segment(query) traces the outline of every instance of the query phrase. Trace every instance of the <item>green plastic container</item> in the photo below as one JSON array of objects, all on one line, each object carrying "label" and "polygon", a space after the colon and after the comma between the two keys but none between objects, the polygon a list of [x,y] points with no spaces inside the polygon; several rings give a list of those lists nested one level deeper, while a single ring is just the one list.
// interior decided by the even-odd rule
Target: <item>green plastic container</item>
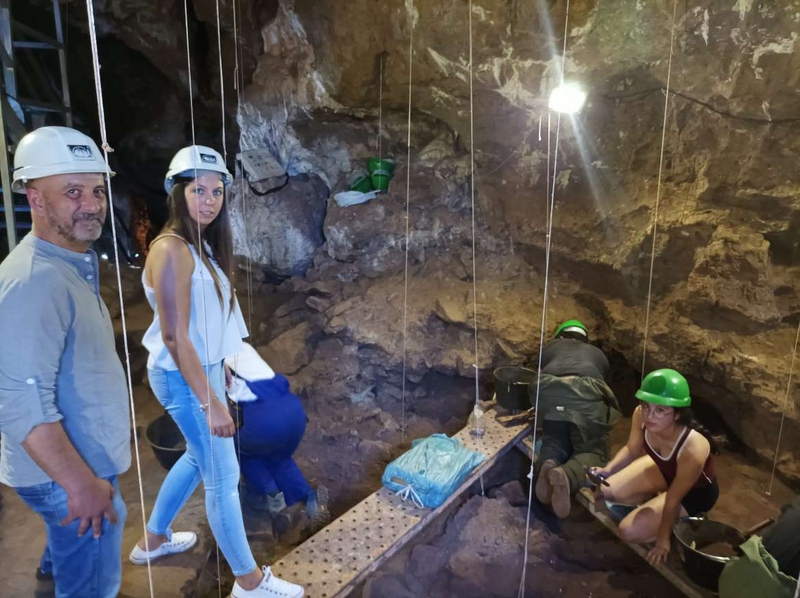
[{"label": "green plastic container", "polygon": [[387,191],[389,187],[389,183],[392,177],[391,172],[384,170],[375,170],[371,176],[371,182],[374,189],[380,191]]},{"label": "green plastic container", "polygon": [[362,175],[355,179],[352,183],[350,189],[353,191],[358,191],[363,193],[367,193],[373,190],[373,185],[370,177],[366,175]]},{"label": "green plastic container", "polygon": [[385,159],[381,160],[376,157],[371,157],[368,161],[368,169],[371,175],[380,170],[387,171],[390,177],[393,174],[395,166],[393,160],[389,159]]}]

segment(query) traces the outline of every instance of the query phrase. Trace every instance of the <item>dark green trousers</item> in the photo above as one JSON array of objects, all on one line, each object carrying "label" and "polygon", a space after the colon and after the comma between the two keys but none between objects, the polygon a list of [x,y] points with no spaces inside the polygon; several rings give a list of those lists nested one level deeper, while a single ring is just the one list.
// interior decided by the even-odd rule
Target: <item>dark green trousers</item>
[{"label": "dark green trousers", "polygon": [[609,459],[608,438],[597,439],[589,443],[584,441],[575,424],[565,421],[551,421],[545,420],[543,424],[542,446],[537,461],[537,469],[547,460],[552,460],[565,471],[569,480],[570,490],[572,494],[582,487],[586,481],[586,469],[590,467],[601,467],[607,463]]}]

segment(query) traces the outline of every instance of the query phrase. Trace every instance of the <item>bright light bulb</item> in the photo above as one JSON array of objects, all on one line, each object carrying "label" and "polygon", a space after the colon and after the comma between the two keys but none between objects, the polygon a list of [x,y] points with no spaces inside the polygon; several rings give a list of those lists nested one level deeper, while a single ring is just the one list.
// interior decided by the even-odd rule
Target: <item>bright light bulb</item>
[{"label": "bright light bulb", "polygon": [[108,260],[109,258],[108,254],[106,253],[102,253],[100,257],[104,260]]},{"label": "bright light bulb", "polygon": [[585,102],[587,95],[577,83],[565,83],[554,89],[551,93],[548,105],[550,109],[561,113],[570,114],[577,114],[582,108]]}]

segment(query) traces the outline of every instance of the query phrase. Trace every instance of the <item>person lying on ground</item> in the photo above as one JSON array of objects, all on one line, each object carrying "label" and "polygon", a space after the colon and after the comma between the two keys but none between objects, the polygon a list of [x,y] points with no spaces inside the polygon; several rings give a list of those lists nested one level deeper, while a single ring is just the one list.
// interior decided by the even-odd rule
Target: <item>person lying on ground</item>
[{"label": "person lying on ground", "polygon": [[[540,379],[538,407],[543,417],[543,433],[542,446],[537,462],[536,496],[543,505],[550,505],[559,518],[567,518],[571,509],[571,497],[585,482],[585,472],[587,468],[601,465],[609,460],[609,435],[611,429],[620,416],[618,404],[613,392],[604,381],[610,368],[607,358],[599,348],[590,344],[586,327],[579,320],[568,320],[557,328],[553,340],[545,346],[542,356],[542,374]],[[536,397],[532,395],[531,401],[536,407]],[[536,392],[535,385],[528,392]]]}]

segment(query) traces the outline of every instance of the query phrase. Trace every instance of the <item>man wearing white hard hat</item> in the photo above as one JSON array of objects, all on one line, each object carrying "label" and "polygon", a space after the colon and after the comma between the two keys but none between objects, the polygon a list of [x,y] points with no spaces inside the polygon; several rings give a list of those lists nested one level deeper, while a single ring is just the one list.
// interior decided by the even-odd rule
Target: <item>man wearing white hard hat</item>
[{"label": "man wearing white hard hat", "polygon": [[125,374],[116,352],[113,325],[100,294],[98,257],[89,247],[101,234],[107,211],[105,161],[94,140],[76,130],[64,127],[43,127],[25,136],[19,143],[14,160],[13,191],[25,194],[31,209],[33,229],[0,265],[0,437],[0,482],[13,487],[22,499],[43,518],[47,529],[47,548],[41,573],[53,575],[57,597],[110,598],[118,594],[121,578],[121,542],[126,513],[116,478],[130,466],[130,428]]}]

